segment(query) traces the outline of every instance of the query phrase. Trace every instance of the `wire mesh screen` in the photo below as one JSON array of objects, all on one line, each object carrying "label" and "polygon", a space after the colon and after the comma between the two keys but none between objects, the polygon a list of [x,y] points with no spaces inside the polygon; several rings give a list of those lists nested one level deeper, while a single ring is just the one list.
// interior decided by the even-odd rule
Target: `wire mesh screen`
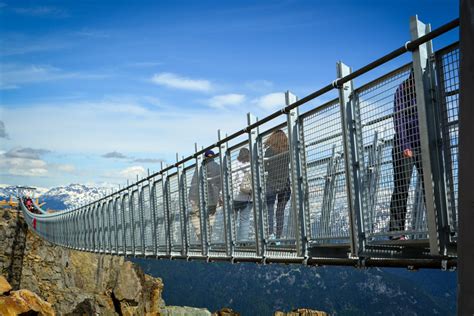
[{"label": "wire mesh screen", "polygon": [[459,49],[457,45],[437,53],[438,81],[440,95],[441,119],[443,138],[443,148],[447,186],[448,212],[449,223],[453,231],[457,231],[458,225],[457,221],[458,197],[458,141],[459,127],[458,123],[459,107]]},{"label": "wire mesh screen", "polygon": [[103,220],[104,216],[103,211],[104,211],[103,206],[102,204],[98,203],[97,208],[97,224],[98,222],[97,229],[97,244],[98,248],[96,248],[100,251],[103,251],[104,246],[103,239]]},{"label": "wire mesh screen", "polygon": [[[75,222],[75,218],[76,214],[74,213],[72,214],[71,215],[70,221],[71,223],[71,228],[70,233],[72,237],[72,246],[75,247],[77,246],[77,223]],[[46,222],[45,220],[45,235],[48,239],[49,237],[49,222]]]},{"label": "wire mesh screen", "polygon": [[187,225],[187,232],[189,247],[190,251],[198,251],[200,252],[202,248],[201,243],[200,215],[199,196],[199,191],[198,184],[199,178],[195,166],[184,169],[184,174],[186,189],[186,193],[185,202],[186,208],[185,213],[187,217],[186,221]]},{"label": "wire mesh screen", "polygon": [[[87,239],[86,241],[88,250],[92,250],[94,247],[94,242],[93,217],[93,209],[90,205],[87,209],[86,213],[87,233]],[[63,228],[61,224],[60,230],[62,236],[64,236],[63,232]],[[63,239],[60,241],[64,242],[63,237],[60,239]]]},{"label": "wire mesh screen", "polygon": [[302,120],[302,132],[304,140],[307,180],[307,190],[310,226],[310,240],[320,243],[338,243],[347,241],[349,236],[349,219],[345,172],[344,150],[341,127],[341,116],[339,103],[335,100],[323,105],[319,109],[304,116]]},{"label": "wire mesh screen", "polygon": [[407,65],[356,91],[358,98],[364,150],[365,176],[363,187],[363,196],[366,207],[363,207],[366,233],[370,236],[387,235],[391,238],[406,239],[408,233],[426,233],[427,227],[423,185],[423,171],[421,157],[420,138],[414,76],[411,70],[411,65]]},{"label": "wire mesh screen", "polygon": [[122,203],[124,215],[125,231],[125,250],[128,254],[129,253],[133,251],[132,242],[132,223],[130,207],[130,203],[129,196],[128,194],[124,194],[122,198]]},{"label": "wire mesh screen", "polygon": [[[85,248],[85,225],[84,209],[80,209],[82,210],[78,211],[79,228],[78,245],[81,249]],[[53,240],[56,241],[56,240],[57,232],[56,234],[57,226],[57,221],[56,219],[52,221],[53,235]]]},{"label": "wire mesh screen", "polygon": [[136,252],[141,250],[141,229],[140,214],[139,195],[138,190],[134,190],[131,194],[131,203],[132,211],[131,213],[133,218],[132,219],[133,224],[132,222],[133,228],[132,226],[134,251]]},{"label": "wire mesh screen", "polygon": [[107,224],[108,228],[107,233],[107,252],[111,252],[115,250],[115,233],[114,235],[115,230],[114,219],[113,205],[113,201],[114,200],[110,199],[107,204]]},{"label": "wire mesh screen", "polygon": [[211,249],[218,250],[222,250],[222,247],[225,243],[224,216],[222,201],[222,193],[221,170],[218,155],[214,155],[216,156],[204,158],[203,164],[202,164],[204,179],[205,198],[207,210],[207,216],[206,218],[208,237]]},{"label": "wire mesh screen", "polygon": [[151,253],[154,251],[153,246],[154,248],[153,237],[153,231],[152,227],[153,221],[152,209],[150,201],[150,185],[146,185],[142,188],[141,193],[141,204],[144,223],[143,222],[144,232],[145,249],[146,253]]},{"label": "wire mesh screen", "polygon": [[255,247],[255,234],[253,202],[252,191],[252,179],[250,161],[250,153],[248,143],[247,143],[230,151],[230,167],[229,171],[230,179],[230,189],[232,201],[231,203],[232,207],[230,219],[231,223],[232,238],[235,242],[236,249],[243,248]]},{"label": "wire mesh screen", "polygon": [[116,241],[117,247],[116,251],[120,253],[124,251],[123,246],[124,246],[123,241],[123,233],[124,235],[123,226],[123,215],[121,202],[121,198],[117,197],[114,202],[115,215],[116,221]]},{"label": "wire mesh screen", "polygon": [[156,235],[155,235],[158,254],[162,254],[166,253],[166,241],[165,218],[165,213],[163,197],[163,193],[162,180],[157,180],[159,181],[154,182],[152,190],[155,209],[155,223],[154,225],[156,229]]},{"label": "wire mesh screen", "polygon": [[264,193],[263,214],[265,231],[264,233],[270,245],[278,246],[284,241],[295,240],[295,231],[293,219],[290,213],[291,197],[290,168],[290,164],[289,145],[286,127],[279,129],[275,129],[262,134],[260,138],[261,144],[260,148],[263,159],[261,166],[261,173],[263,177],[262,185]]},{"label": "wire mesh screen", "polygon": [[177,173],[168,177],[168,193],[169,223],[170,236],[171,242],[171,246],[173,251],[181,251],[182,247],[181,215],[178,179]]}]

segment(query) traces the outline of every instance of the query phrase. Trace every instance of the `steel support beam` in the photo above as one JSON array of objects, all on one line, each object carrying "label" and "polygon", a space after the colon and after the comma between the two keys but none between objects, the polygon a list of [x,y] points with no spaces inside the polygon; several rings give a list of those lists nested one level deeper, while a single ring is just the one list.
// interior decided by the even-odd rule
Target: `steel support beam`
[{"label": "steel support beam", "polygon": [[[362,220],[362,213],[361,204],[362,200],[360,182],[360,159],[358,150],[360,142],[362,142],[361,138],[356,136],[361,132],[356,127],[356,106],[353,100],[353,85],[351,80],[339,86],[339,101],[341,113],[341,119],[343,138],[347,201],[349,207],[350,243],[352,256],[358,256],[360,251],[364,249],[365,243]],[[346,77],[351,73],[351,69],[342,62],[337,62],[337,74],[338,78]]]},{"label": "steel support beam", "polygon": [[[291,170],[291,212],[289,217],[288,226],[292,225],[295,232],[297,256],[306,258],[308,254],[307,247],[308,238],[306,230],[307,225],[306,221],[310,216],[306,216],[307,206],[305,202],[308,198],[305,193],[305,186],[306,180],[304,174],[302,157],[303,143],[300,138],[302,133],[300,131],[301,127],[299,117],[299,107],[290,110],[287,114],[288,135],[289,143],[290,160]],[[297,96],[288,91],[285,94],[285,100],[287,106],[297,101]]]},{"label": "steel support beam", "polygon": [[458,315],[474,315],[474,228],[474,196],[473,192],[474,184],[474,169],[472,165],[474,161],[474,125],[472,122],[474,115],[474,48],[474,1],[470,0],[460,0],[460,7],[461,20],[460,29],[460,93],[459,116],[459,222],[458,249],[458,256],[459,260],[458,267]]},{"label": "steel support beam", "polygon": [[[256,245],[256,255],[259,257],[263,257],[265,252],[264,238],[265,234],[264,230],[265,228],[263,223],[264,221],[263,206],[265,199],[263,195],[261,168],[261,164],[264,158],[259,156],[259,128],[257,127],[248,131],[249,137],[250,159],[251,166],[253,202]],[[249,112],[247,116],[248,125],[252,125],[257,122],[257,118],[251,114]]]},{"label": "steel support beam", "polygon": [[[230,153],[228,150],[228,143],[222,143],[219,147],[219,154],[221,173],[221,184],[222,192],[224,224],[226,251],[226,256],[232,256],[234,252],[234,242],[232,234],[232,223],[231,221],[233,209],[232,207],[231,182],[231,173],[229,172],[230,160],[231,160]],[[222,131],[218,130],[218,140],[220,141],[222,138],[221,132]]]},{"label": "steel support beam", "polygon": [[[434,151],[436,144],[433,135],[436,128],[432,119],[433,109],[433,103],[430,97],[430,64],[429,57],[431,44],[424,43],[412,52],[416,99],[416,104],[418,113],[419,129],[421,148],[420,147],[423,169],[423,179],[425,190],[426,213],[430,248],[430,254],[435,255],[442,254],[442,250],[439,227],[440,219],[438,215],[442,210],[436,200],[437,186],[439,175],[437,169],[436,154]],[[410,18],[410,29],[412,40],[415,40],[425,35],[429,28],[415,16]]]}]

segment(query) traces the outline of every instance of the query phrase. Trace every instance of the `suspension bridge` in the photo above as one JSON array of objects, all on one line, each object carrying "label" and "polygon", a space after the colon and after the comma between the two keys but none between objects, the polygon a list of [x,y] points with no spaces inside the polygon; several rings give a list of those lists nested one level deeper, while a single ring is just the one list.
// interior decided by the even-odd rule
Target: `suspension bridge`
[{"label": "suspension bridge", "polygon": [[[19,203],[30,229],[54,244],[77,250],[124,256],[194,260],[269,263],[296,263],[312,265],[339,265],[450,269],[456,267],[458,232],[459,93],[460,45],[458,41],[435,51],[431,40],[459,26],[459,18],[434,30],[414,17],[410,20],[411,40],[385,56],[354,72],[342,62],[337,62],[337,79],[321,89],[301,99],[286,91],[286,107],[262,119],[248,115],[248,126],[229,136],[220,135],[216,143],[200,149],[195,145],[195,153],[175,163],[91,203],[54,213],[47,213],[32,201],[34,212],[22,196]],[[406,53],[412,61],[357,87],[353,80]],[[315,99],[333,90],[338,91],[338,97],[321,105]]]}]

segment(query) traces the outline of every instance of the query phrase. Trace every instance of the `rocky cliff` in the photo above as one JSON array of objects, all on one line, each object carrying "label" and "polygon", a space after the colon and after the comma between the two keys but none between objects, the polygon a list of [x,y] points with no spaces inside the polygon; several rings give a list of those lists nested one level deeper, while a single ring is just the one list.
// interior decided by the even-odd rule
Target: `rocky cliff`
[{"label": "rocky cliff", "polygon": [[[89,315],[93,314],[108,315],[178,315],[185,312],[197,315],[211,315],[209,311],[203,309],[165,306],[162,296],[163,284],[161,280],[147,275],[136,265],[127,261],[122,257],[94,254],[69,250],[61,247],[55,246],[39,238],[29,230],[23,219],[22,214],[13,210],[0,209],[0,272],[12,288],[1,292],[6,294],[0,298],[0,314],[15,314],[14,310],[22,310],[23,306],[34,301],[43,304],[41,298],[51,305],[56,313],[62,315]],[[25,301],[20,298],[30,299]]]}]

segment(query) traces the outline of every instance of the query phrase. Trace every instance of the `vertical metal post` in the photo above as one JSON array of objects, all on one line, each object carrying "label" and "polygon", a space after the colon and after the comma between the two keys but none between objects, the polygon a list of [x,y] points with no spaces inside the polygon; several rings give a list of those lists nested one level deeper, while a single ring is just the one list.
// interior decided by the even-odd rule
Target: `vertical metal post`
[{"label": "vertical metal post", "polygon": [[[97,230],[97,247],[96,252],[99,253],[101,252],[101,248],[103,247],[103,243],[101,239],[102,230],[101,227],[101,219],[100,221],[101,215],[101,211],[102,211],[100,202],[98,202],[97,205],[97,210],[96,214],[97,218],[96,224]],[[69,219],[68,222],[69,224]]]},{"label": "vertical metal post", "polygon": [[[200,232],[202,240],[202,252],[204,256],[208,256],[209,252],[209,245],[207,219],[208,214],[207,205],[207,179],[205,167],[204,162],[202,157],[196,157],[197,161],[196,168],[198,168],[198,162],[199,164],[199,169],[195,169],[198,174],[198,189],[199,193],[200,225]],[[196,152],[198,151],[197,144],[196,145]]]},{"label": "vertical metal post", "polygon": [[[108,229],[109,231],[108,222],[108,206],[106,201],[104,199],[102,206],[102,215],[103,223],[102,221],[103,226],[102,231],[103,249],[102,253],[106,254],[107,253],[108,243]],[[106,231],[107,229],[107,233]]]},{"label": "vertical metal post", "polygon": [[[305,215],[307,211],[305,201],[306,198],[304,186],[301,153],[300,128],[301,128],[299,118],[299,109],[298,107],[291,110],[287,115],[288,134],[291,172],[291,213],[289,217],[289,221],[288,226],[292,225],[295,232],[296,242],[296,247],[297,255],[301,257],[307,257],[307,248],[306,219]],[[297,97],[288,90],[285,94],[285,100],[287,106],[297,101]]]},{"label": "vertical metal post", "polygon": [[[412,54],[415,85],[416,99],[418,114],[424,185],[429,238],[430,252],[433,255],[445,254],[446,248],[447,233],[444,228],[445,216],[446,209],[445,204],[445,198],[441,199],[441,193],[444,186],[442,172],[440,172],[441,164],[439,160],[441,151],[438,147],[438,140],[441,138],[439,125],[436,125],[436,106],[433,100],[431,88],[434,75],[430,71],[430,64],[429,57],[431,46],[431,42],[420,45]],[[410,17],[410,28],[412,40],[416,39],[426,34],[427,30],[427,26],[418,20],[418,16]]]},{"label": "vertical metal post", "polygon": [[153,257],[157,257],[158,252],[157,235],[157,216],[156,214],[158,210],[157,211],[156,198],[156,189],[157,183],[153,177],[153,184],[151,184],[150,195],[150,206],[152,207],[151,211],[152,217],[152,235],[153,253]]},{"label": "vertical metal post", "polygon": [[119,221],[118,216],[118,208],[117,210],[118,204],[118,197],[115,197],[113,200],[114,220],[114,224],[115,228],[114,232],[115,244],[115,254],[117,255],[119,254],[118,235],[118,225]]},{"label": "vertical metal post", "polygon": [[[232,208],[232,199],[230,187],[230,179],[231,175],[228,168],[229,162],[231,158],[228,149],[228,143],[222,143],[219,148],[219,153],[221,172],[221,182],[223,202],[224,229],[225,233],[226,252],[228,256],[233,256],[234,252],[234,242],[232,234],[232,226],[231,222]],[[218,140],[220,141],[222,138],[221,132],[222,131],[218,130]]]},{"label": "vertical metal post", "polygon": [[474,160],[474,124],[471,123],[474,116],[474,88],[473,90],[474,82],[474,54],[471,53],[474,51],[474,2],[469,0],[460,0],[460,71],[459,138],[459,207],[458,214],[459,218],[458,243],[458,253],[459,257],[458,266],[458,307],[457,311],[458,315],[474,315],[474,275],[473,271],[474,263],[474,197],[471,190],[474,186],[474,169],[471,164]]},{"label": "vertical metal post", "polygon": [[130,219],[130,226],[131,234],[130,232],[131,238],[130,242],[131,240],[132,252],[133,256],[136,256],[135,234],[135,212],[133,202],[134,199],[133,188],[128,190],[129,192],[129,196],[128,203],[129,201]]},{"label": "vertical metal post", "polygon": [[112,208],[113,206],[113,202],[112,198],[109,198],[107,202],[107,206],[108,222],[108,246],[107,253],[112,254],[112,221],[111,217],[113,216]]},{"label": "vertical metal post", "polygon": [[143,256],[147,255],[146,254],[145,239],[145,222],[144,215],[145,209],[144,211],[145,206],[144,201],[144,189],[145,185],[142,185],[140,189],[139,190],[139,199],[140,219],[140,223],[141,233],[140,231],[141,239],[141,247]]},{"label": "vertical metal post", "polygon": [[[202,156],[195,154],[195,173],[197,176],[198,194],[199,214],[200,230],[199,232],[201,241],[201,245],[202,255],[205,256],[207,255],[207,248],[205,235],[204,230],[205,232],[205,220],[204,220],[206,212],[205,211],[205,203],[203,199],[204,193],[204,189],[202,177]],[[198,146],[195,142],[195,153],[199,152],[198,151]]]},{"label": "vertical metal post", "polygon": [[122,237],[123,251],[123,255],[126,256],[127,250],[126,230],[125,215],[125,206],[124,202],[126,194],[127,193],[122,193],[120,197],[121,208],[122,232]]},{"label": "vertical metal post", "polygon": [[[180,216],[181,241],[181,255],[185,256],[187,253],[187,234],[185,216],[186,209],[185,204],[185,183],[183,173],[183,164],[176,164],[177,173],[178,191],[178,204]],[[180,154],[176,153],[176,162],[179,163],[179,155]]]},{"label": "vertical metal post", "polygon": [[[162,183],[163,206],[164,223],[165,229],[165,244],[166,254],[170,256],[171,254],[171,225],[170,221],[169,202],[170,201],[169,194],[169,188],[168,173],[166,170],[165,172],[161,171]],[[163,170],[163,164],[162,167]]]},{"label": "vertical metal post", "polygon": [[[358,145],[362,141],[358,135],[361,131],[357,127],[358,118],[356,114],[358,111],[357,106],[353,101],[353,85],[351,80],[339,87],[339,100],[341,112],[341,117],[344,151],[345,172],[347,199],[349,210],[349,215],[351,251],[351,256],[358,256],[361,250],[363,250],[365,245],[365,240],[362,221],[361,202],[362,202],[360,186],[360,156]],[[346,65],[341,62],[337,62],[337,74],[338,78],[345,77],[351,73],[351,69]]]},{"label": "vertical metal post", "polygon": [[[91,234],[90,227],[89,215],[90,211],[90,206],[88,205],[85,210],[84,213],[84,224],[85,228],[84,239],[84,249],[87,251],[89,251],[90,247],[90,238]],[[61,222],[60,219],[58,224],[61,225]],[[58,232],[61,233],[61,231]]]},{"label": "vertical metal post", "polygon": [[[261,170],[261,162],[263,158],[258,154],[260,153],[258,141],[259,141],[259,128],[257,127],[249,131],[250,162],[251,166],[253,200],[254,212],[254,220],[256,244],[256,256],[263,257],[265,253],[264,237],[263,210],[264,212],[263,203],[264,200],[261,180],[262,179]],[[248,112],[247,119],[248,126],[257,122],[257,118]]]}]

